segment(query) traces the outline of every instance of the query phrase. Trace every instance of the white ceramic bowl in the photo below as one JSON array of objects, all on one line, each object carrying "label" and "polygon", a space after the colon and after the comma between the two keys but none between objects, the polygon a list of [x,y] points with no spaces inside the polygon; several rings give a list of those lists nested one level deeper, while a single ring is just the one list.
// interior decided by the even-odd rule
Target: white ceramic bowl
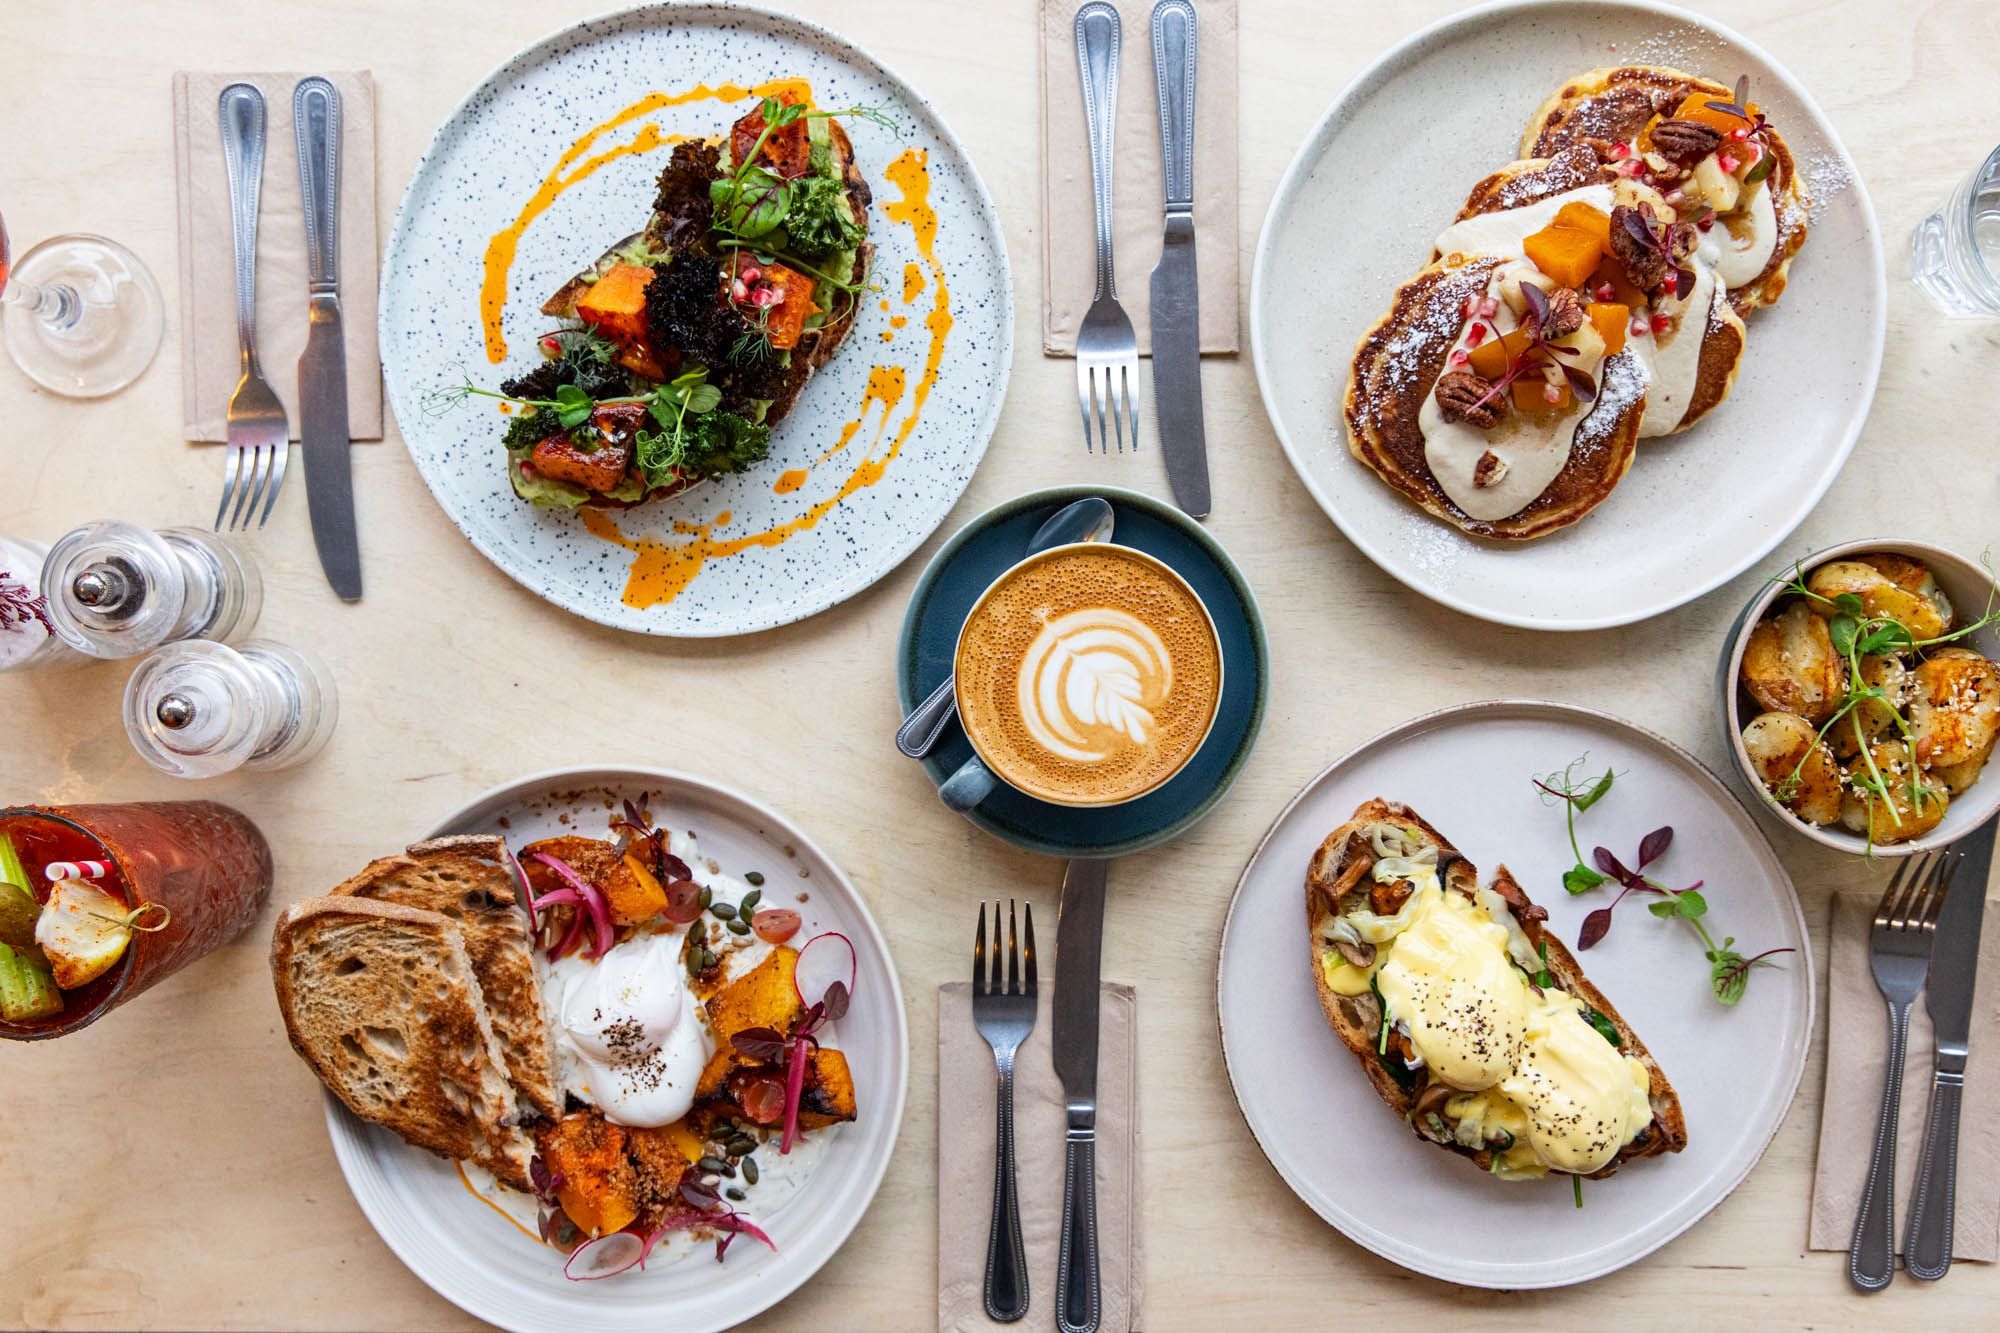
[{"label": "white ceramic bowl", "polygon": [[[1823,827],[1808,824],[1780,805],[1764,786],[1741,741],[1743,725],[1762,710],[1741,686],[1739,678],[1749,632],[1782,595],[1793,568],[1777,569],[1739,615],[1722,656],[1718,683],[1729,744],[1740,778],[1752,795],[1791,829],[1829,848],[1858,855],[1869,854],[1868,840],[1836,824]],[[1807,555],[1796,564],[1807,573],[1832,560],[1873,553],[1897,553],[1924,562],[1952,603],[1956,625],[1978,617],[1996,592],[1995,576],[1977,561],[1925,542],[1892,537],[1847,542]],[[2000,769],[1984,775],[1950,804],[1942,821],[1928,834],[1902,843],[1874,846],[1874,856],[1903,857],[1946,846],[1962,838],[2000,811]],[[2000,632],[1990,625],[1960,642],[2000,661]]]}]

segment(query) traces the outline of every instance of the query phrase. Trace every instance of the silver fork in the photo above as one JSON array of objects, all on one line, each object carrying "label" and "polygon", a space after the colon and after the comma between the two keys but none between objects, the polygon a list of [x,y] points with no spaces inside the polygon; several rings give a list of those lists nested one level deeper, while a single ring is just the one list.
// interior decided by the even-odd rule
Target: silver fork
[{"label": "silver fork", "polygon": [[1116,297],[1113,255],[1113,145],[1122,27],[1118,9],[1106,0],[1092,0],[1080,7],[1075,20],[1075,33],[1089,137],[1096,231],[1096,287],[1093,301],[1079,329],[1076,353],[1079,401],[1088,451],[1109,450],[1114,437],[1122,454],[1128,430],[1134,450],[1138,448],[1138,352],[1133,325]]},{"label": "silver fork", "polygon": [[284,408],[262,375],[255,346],[254,278],[259,200],[266,142],[266,108],[261,92],[251,84],[237,83],[225,88],[218,98],[218,116],[230,199],[241,376],[227,408],[225,478],[214,529],[238,529],[266,523],[283,480],[289,449],[289,430]]},{"label": "silver fork", "polygon": [[1888,1286],[1894,1275],[1893,1224],[1896,1144],[1910,1008],[1926,981],[1937,917],[1957,859],[1946,855],[1924,855],[1905,860],[1894,873],[1874,915],[1870,937],[1870,966],[1876,983],[1889,1007],[1891,1039],[1877,1134],[1850,1250],[1849,1278],[1858,1289],[1873,1291]]},{"label": "silver fork", "polygon": [[993,903],[993,945],[989,970],[985,905],[981,904],[975,940],[972,1010],[976,1027],[993,1051],[998,1075],[996,1161],[993,1210],[984,1280],[984,1299],[987,1315],[998,1322],[1021,1320],[1029,1307],[1029,1290],[1019,1212],[1014,1153],[1014,1061],[1019,1047],[1034,1027],[1037,1005],[1037,976],[1031,905],[1023,903],[1025,950],[1015,932],[1014,902],[1008,904],[1005,983],[1001,971],[1000,903]]}]

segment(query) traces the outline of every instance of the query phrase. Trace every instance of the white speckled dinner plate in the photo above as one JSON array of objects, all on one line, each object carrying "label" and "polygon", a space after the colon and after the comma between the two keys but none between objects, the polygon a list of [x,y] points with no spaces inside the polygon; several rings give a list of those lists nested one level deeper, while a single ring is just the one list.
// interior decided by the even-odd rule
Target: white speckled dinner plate
[{"label": "white speckled dinner plate", "polygon": [[[1352,750],[1311,781],[1276,820],[1241,876],[1225,925],[1218,971],[1218,1011],[1228,1075],[1249,1128],[1275,1169],[1308,1206],[1358,1244],[1406,1268],[1454,1283],[1500,1289],[1555,1287],[1603,1276],[1647,1255],[1695,1224],[1746,1179],[1779,1128],[1798,1088],[1813,1028],[1813,967],[1805,924],[1791,880],[1750,817],[1714,774],[1670,741],[1603,713],[1553,703],[1507,700],[1464,705],[1407,721]],[[1579,1209],[1567,1178],[1504,1182],[1418,1137],[1388,1108],[1324,1018],[1312,978],[1304,899],[1306,868],[1322,841],[1370,797],[1408,803],[1459,848],[1487,882],[1503,862],[1572,948],[1584,914],[1613,900],[1604,887],[1570,898],[1560,880],[1572,861],[1562,810],[1545,806],[1531,780],[1587,753],[1589,774],[1616,769],[1613,790],[1576,820],[1583,852],[1601,843],[1630,865],[1641,838],[1664,823],[1676,830],[1670,848],[1649,871],[1676,888],[1703,880],[1709,930],[1750,954],[1773,947],[1796,950],[1754,972],[1737,1007],[1715,1001],[1701,944],[1684,922],[1654,918],[1636,896],[1615,910],[1610,933],[1579,957],[1586,972],[1655,1055],[1682,1100],[1689,1140],[1682,1152],[1628,1163],[1609,1179],[1584,1181]]]},{"label": "white speckled dinner plate", "polygon": [[[1341,94],[1308,136],[1281,182],[1262,230],[1253,271],[1250,324],[1253,359],[1266,408],[1288,456],[1314,497],[1353,544],[1390,574],[1434,601],[1483,619],[1530,628],[1580,630],[1636,622],[1685,603],[1731,579],[1773,549],[1812,509],[1852,450],[1873,397],[1883,352],[1886,302],[1883,253],[1872,207],[1847,153],[1808,93],[1771,56],[1730,30],[1683,10],[1634,0],[1539,0],[1491,5],[1460,13],[1415,34],[1376,61]],[[1396,287],[1419,270],[1476,180],[1514,158],[1529,116],[1569,75],[1616,63],[1666,64],[1732,83],[1740,73],[1789,144],[1815,204],[1810,233],[1779,305],[1750,315],[1746,351],[1732,396],[1687,433],[1641,441],[1633,467],[1607,500],[1573,526],[1526,544],[1479,541],[1415,508],[1348,453],[1341,409],[1355,343],[1387,309]]]},{"label": "white speckled dinner plate", "polygon": [[[815,614],[865,589],[914,551],[945,517],[973,474],[996,422],[1010,372],[1013,325],[1011,278],[1001,226],[986,188],[949,130],[922,96],[874,58],[818,25],[758,8],[657,3],[578,23],[530,47],[489,74],[440,127],[408,186],[388,245],[381,283],[380,350],[390,402],[413,459],[440,505],[475,546],[507,574],[556,605],[609,626],[667,636],[718,636],[757,631]],[[652,93],[679,94],[701,85],[752,87],[779,78],[805,78],[818,106],[876,105],[897,127],[848,122],[857,160],[874,193],[870,230],[879,287],[863,299],[857,327],[774,432],[770,459],[749,472],[616,515],[625,543],[644,549],[652,577],[626,597],[636,551],[587,531],[577,515],[540,511],[515,498],[505,476],[500,415],[482,399],[441,410],[433,395],[470,377],[489,389],[537,360],[535,338],[554,324],[537,307],[570,276],[645,223],[672,137],[718,135],[754,102],[707,97],[636,116],[601,135],[566,173],[611,154],[525,228],[511,269],[502,319],[506,359],[489,364],[480,320],[484,262],[491,238],[514,221],[575,140]],[[896,216],[910,189],[884,173],[906,151],[924,155],[950,323],[933,385],[922,385],[940,291],[918,242],[916,212]],[[756,535],[786,528],[788,540],[759,542]],[[658,138],[651,151],[617,152]]]},{"label": "white speckled dinner plate", "polygon": [[608,1333],[709,1333],[743,1322],[787,1297],[833,1256],[865,1214],[882,1179],[899,1130],[907,1090],[908,1040],[902,995],[885,940],[857,889],[810,839],[776,812],[734,791],[692,776],[648,768],[571,768],[529,776],[483,794],[423,834],[502,833],[513,846],[564,832],[600,833],[608,816],[605,799],[646,795],[661,826],[695,831],[702,854],[716,860],[725,874],[764,873],[766,896],[802,912],[805,935],[836,929],[853,941],[858,962],[853,1004],[836,1033],[855,1075],[859,1120],[841,1127],[799,1193],[759,1220],[777,1245],[776,1253],[743,1238],[718,1265],[709,1246],[669,1256],[664,1248],[647,1267],[600,1281],[572,1282],[563,1276],[564,1255],[538,1242],[468,1191],[455,1166],[355,1117],[330,1093],[325,1098],[329,1135],[348,1186],[385,1244],[434,1291],[478,1318],[511,1330],[593,1329]]}]

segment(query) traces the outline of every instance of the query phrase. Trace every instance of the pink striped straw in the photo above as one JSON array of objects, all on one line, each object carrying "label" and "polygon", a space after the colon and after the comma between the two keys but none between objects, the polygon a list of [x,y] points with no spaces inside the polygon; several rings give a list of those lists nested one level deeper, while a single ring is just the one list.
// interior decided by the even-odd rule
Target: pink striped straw
[{"label": "pink striped straw", "polygon": [[70,879],[102,879],[109,869],[105,862],[94,860],[84,860],[79,862],[60,861],[48,863],[44,872],[48,880],[52,883]]}]

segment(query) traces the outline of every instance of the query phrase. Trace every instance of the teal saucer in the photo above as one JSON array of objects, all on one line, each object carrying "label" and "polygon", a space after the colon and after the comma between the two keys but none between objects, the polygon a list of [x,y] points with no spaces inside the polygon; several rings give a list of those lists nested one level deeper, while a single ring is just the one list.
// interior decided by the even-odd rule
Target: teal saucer
[{"label": "teal saucer", "polygon": [[[1182,576],[1206,604],[1215,622],[1224,661],[1223,692],[1214,726],[1200,751],[1177,776],[1144,797],[1111,807],[1075,808],[1040,801],[1003,784],[965,817],[989,833],[1022,848],[1067,858],[1112,857],[1139,851],[1176,837],[1204,816],[1229,789],[1252,749],[1263,719],[1269,680],[1268,646],[1254,594],[1224,549],[1202,526],[1172,506],[1132,490],[1068,485],[1029,493],[982,514],[949,539],[923,571],[906,612],[899,640],[897,686],[904,716],[949,675],[960,629],[973,604],[994,578],[1021,559],[1036,529],[1061,506],[1092,495],[1107,499],[1116,513],[1115,541],[1160,559]],[[933,785],[942,784],[973,752],[962,731],[954,722],[922,764]]]}]

